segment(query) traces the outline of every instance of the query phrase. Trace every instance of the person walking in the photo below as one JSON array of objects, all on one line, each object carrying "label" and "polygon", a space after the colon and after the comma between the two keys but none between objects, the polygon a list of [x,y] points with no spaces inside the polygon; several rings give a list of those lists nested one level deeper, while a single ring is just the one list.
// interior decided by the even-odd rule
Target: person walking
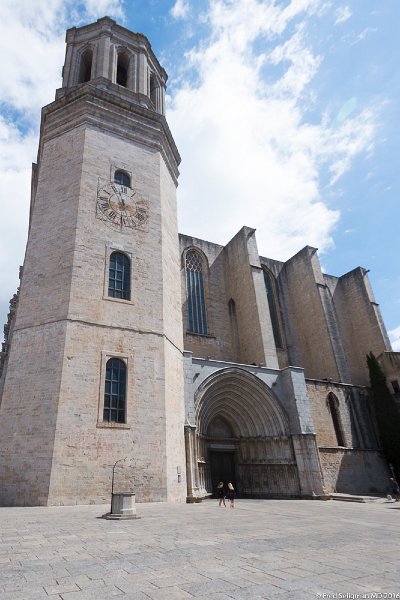
[{"label": "person walking", "polygon": [[233,484],[229,482],[227,487],[228,487],[227,499],[229,500],[230,504],[230,508],[234,509],[234,504],[235,490]]},{"label": "person walking", "polygon": [[398,483],[394,477],[390,477],[389,481],[390,481],[391,490],[391,494],[397,503],[398,502],[400,501],[400,488]]},{"label": "person walking", "polygon": [[219,499],[219,503],[218,506],[221,507],[222,503],[225,508],[226,506],[225,497],[226,495],[224,487],[224,483],[222,481],[218,484],[217,489],[217,495]]}]

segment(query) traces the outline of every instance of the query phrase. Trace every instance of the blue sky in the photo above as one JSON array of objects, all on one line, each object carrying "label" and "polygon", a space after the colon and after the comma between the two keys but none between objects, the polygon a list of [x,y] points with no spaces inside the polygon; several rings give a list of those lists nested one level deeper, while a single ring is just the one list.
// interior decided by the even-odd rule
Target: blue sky
[{"label": "blue sky", "polygon": [[0,28],[1,60],[0,119],[0,182],[2,217],[0,224],[0,322],[5,322],[9,300],[17,285],[18,266],[22,264],[27,232],[31,164],[36,158],[40,108],[54,99],[55,89],[61,85],[65,28],[88,23],[107,14],[129,29],[146,34],[169,76],[167,117],[182,157],[180,184],[178,190],[179,227],[181,232],[225,244],[243,224],[256,228],[260,254],[284,261],[307,244],[318,247],[324,271],[338,276],[358,266],[366,267],[395,348],[400,350],[399,179],[400,72],[398,68],[400,4],[397,0],[275,0],[87,0],[79,3],[72,0],[3,0]]}]

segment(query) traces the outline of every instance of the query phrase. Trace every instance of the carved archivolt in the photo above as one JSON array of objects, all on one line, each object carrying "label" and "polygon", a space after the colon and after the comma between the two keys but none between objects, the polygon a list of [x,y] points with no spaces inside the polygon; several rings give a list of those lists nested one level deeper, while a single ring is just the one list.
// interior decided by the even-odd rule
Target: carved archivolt
[{"label": "carved archivolt", "polygon": [[270,388],[254,375],[240,368],[233,367],[218,371],[206,379],[199,387],[195,395],[195,402],[197,434],[206,435],[210,425],[217,417],[228,422],[235,437],[255,438],[260,437],[277,437],[290,435],[287,415]]}]

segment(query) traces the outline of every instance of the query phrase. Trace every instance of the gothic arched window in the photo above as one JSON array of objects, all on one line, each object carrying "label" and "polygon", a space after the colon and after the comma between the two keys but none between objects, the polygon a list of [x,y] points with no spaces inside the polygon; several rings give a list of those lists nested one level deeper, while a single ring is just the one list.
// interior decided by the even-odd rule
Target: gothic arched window
[{"label": "gothic arched window", "polygon": [[114,252],[110,255],[109,266],[109,275],[108,296],[110,297],[130,300],[130,260],[126,255],[120,252]]},{"label": "gothic arched window", "polygon": [[120,170],[116,170],[114,176],[114,182],[126,187],[130,187],[131,183],[130,176],[124,171]]},{"label": "gothic arched window", "polygon": [[80,58],[79,72],[78,79],[78,83],[82,83],[90,81],[91,77],[92,61],[93,57],[93,53],[91,49],[87,48],[82,54]]},{"label": "gothic arched window", "polygon": [[188,332],[207,335],[207,322],[205,298],[203,267],[203,260],[201,255],[195,250],[190,250],[186,253],[185,262],[187,297],[188,315]]},{"label": "gothic arched window", "polygon": [[264,268],[263,271],[264,275],[264,279],[268,302],[274,338],[276,348],[282,348],[284,347],[279,316],[279,307],[277,295],[276,284],[275,279],[270,271]]},{"label": "gothic arched window", "polygon": [[105,386],[104,399],[103,419],[105,422],[126,423],[126,365],[124,361],[116,358],[110,358],[106,364]]},{"label": "gothic arched window", "polygon": [[333,423],[337,441],[337,446],[346,446],[345,442],[340,418],[339,406],[339,402],[337,398],[333,393],[329,393],[327,400]]},{"label": "gothic arched window", "polygon": [[129,64],[129,57],[123,52],[118,54],[117,64],[116,83],[124,87],[127,87],[128,80]]}]

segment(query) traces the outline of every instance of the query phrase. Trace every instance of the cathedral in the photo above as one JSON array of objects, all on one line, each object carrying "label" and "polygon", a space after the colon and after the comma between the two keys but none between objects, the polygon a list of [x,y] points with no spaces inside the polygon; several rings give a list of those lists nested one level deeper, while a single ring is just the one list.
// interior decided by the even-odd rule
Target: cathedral
[{"label": "cathedral", "polygon": [[370,494],[386,492],[388,468],[380,450],[365,358],[371,351],[390,367],[393,384],[400,379],[399,354],[393,353],[365,269],[359,267],[339,277],[322,273],[316,248],[307,246],[284,263],[258,254],[255,230],[245,226],[224,246],[178,233],[176,199],[180,157],[165,117],[166,74],[144,35],[131,32],[106,16],[92,24],[67,30],[62,87],[56,91],[55,101],[43,108],[37,162],[33,165],[29,233],[19,292],[13,299],[1,357],[0,410],[0,502],[2,506],[91,504],[109,502],[112,473],[119,490],[134,490],[138,501],[198,502],[214,493],[218,481],[233,482],[239,496],[250,498],[329,498],[332,493]]}]

